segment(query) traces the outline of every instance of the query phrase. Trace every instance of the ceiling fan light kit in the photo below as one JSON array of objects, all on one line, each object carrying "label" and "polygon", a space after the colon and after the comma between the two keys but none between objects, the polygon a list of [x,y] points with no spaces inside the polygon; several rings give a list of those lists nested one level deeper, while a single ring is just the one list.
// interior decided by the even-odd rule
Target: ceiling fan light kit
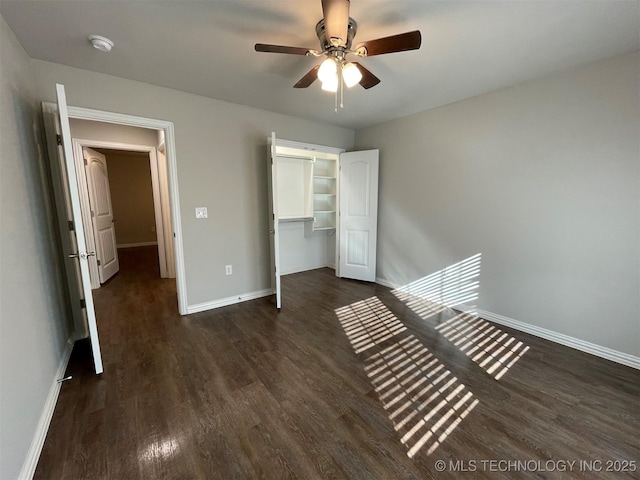
[{"label": "ceiling fan light kit", "polygon": [[319,69],[317,73],[317,78],[322,82],[330,81],[335,78],[337,81],[337,65],[333,58],[326,58],[321,64]]},{"label": "ceiling fan light kit", "polygon": [[340,98],[339,108],[342,108],[343,86],[350,88],[359,83],[363,88],[368,89],[380,83],[380,79],[359,63],[347,60],[347,55],[354,55],[361,58],[377,55],[419,49],[421,45],[421,34],[418,30],[360,43],[352,49],[352,43],[357,31],[357,23],[349,16],[350,0],[322,0],[323,17],[316,26],[316,31],[322,50],[266,44],[255,44],[255,50],[259,52],[279,53],[320,57],[326,57],[320,65],[316,65],[295,84],[293,88],[308,88],[316,79],[320,80],[322,90],[336,93],[335,111],[338,112],[338,94]]},{"label": "ceiling fan light kit", "polygon": [[342,67],[342,77],[347,87],[350,88],[354,86],[359,83],[362,79],[362,74],[359,69],[355,64],[350,62],[345,62]]}]

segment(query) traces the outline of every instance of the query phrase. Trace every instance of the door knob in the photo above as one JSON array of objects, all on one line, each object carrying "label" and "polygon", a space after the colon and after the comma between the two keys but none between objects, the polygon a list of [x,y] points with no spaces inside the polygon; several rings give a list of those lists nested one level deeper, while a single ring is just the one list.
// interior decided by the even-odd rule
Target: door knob
[{"label": "door knob", "polygon": [[79,253],[71,254],[70,253],[69,258],[77,258],[86,259],[90,256],[94,256],[97,254],[94,252],[81,252]]}]

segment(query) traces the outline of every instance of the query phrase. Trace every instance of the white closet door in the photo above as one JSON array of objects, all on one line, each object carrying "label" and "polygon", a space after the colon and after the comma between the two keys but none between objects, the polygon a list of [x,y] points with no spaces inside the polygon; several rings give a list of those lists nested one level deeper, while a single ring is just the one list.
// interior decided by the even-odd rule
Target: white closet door
[{"label": "white closet door", "polygon": [[367,151],[348,152],[340,154],[340,178],[339,187],[340,191],[339,248],[339,273],[341,277],[374,282],[376,277],[377,214],[379,150],[369,150]]},{"label": "white closet door", "polygon": [[267,170],[268,174],[269,206],[269,219],[272,275],[272,287],[276,296],[276,308],[281,309],[281,281],[280,250],[280,246],[278,216],[278,187],[277,183],[278,175],[276,153],[276,136],[274,131],[270,139]]}]

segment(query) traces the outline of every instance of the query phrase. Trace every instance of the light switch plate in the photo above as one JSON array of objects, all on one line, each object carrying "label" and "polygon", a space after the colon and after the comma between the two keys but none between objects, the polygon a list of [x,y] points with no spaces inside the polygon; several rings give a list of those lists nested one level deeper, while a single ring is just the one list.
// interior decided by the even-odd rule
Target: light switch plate
[{"label": "light switch plate", "polygon": [[195,213],[196,219],[203,219],[208,217],[207,207],[195,207]]}]

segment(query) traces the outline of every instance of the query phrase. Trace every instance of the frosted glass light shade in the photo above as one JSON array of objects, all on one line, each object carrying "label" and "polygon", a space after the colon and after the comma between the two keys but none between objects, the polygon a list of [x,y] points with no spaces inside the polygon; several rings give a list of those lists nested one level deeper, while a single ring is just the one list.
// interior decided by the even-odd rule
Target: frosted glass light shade
[{"label": "frosted glass light shade", "polygon": [[345,64],[342,68],[342,74],[346,87],[350,88],[359,83],[362,78],[362,74],[357,66],[350,62]]},{"label": "frosted glass light shade", "polygon": [[338,89],[338,83],[339,79],[338,78],[337,73],[332,77],[328,78],[322,82],[322,90],[330,92],[336,92]]},{"label": "frosted glass light shade", "polygon": [[331,58],[327,58],[321,64],[317,74],[318,79],[323,83],[336,77],[337,82],[337,65],[335,61]]}]

